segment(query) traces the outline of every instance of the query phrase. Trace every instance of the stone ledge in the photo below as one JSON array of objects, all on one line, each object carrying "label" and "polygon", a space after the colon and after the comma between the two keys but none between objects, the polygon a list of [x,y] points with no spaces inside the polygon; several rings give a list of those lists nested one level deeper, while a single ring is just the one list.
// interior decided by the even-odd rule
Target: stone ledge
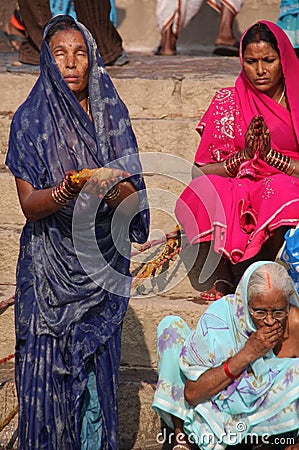
[{"label": "stone ledge", "polygon": [[[234,81],[240,70],[238,58],[203,57],[180,56],[160,59],[151,55],[133,54],[129,64],[121,68],[113,67],[108,70],[117,90],[128,108],[131,118],[158,117],[168,115],[194,117],[198,117],[200,104],[201,111],[205,109],[215,91],[221,87],[231,85]],[[0,116],[11,116],[28,95],[38,76],[22,74],[18,75],[5,72],[0,74],[1,96],[1,105]]]},{"label": "stone ledge", "polygon": [[191,328],[195,327],[199,318],[206,309],[208,304],[194,303],[194,293],[185,289],[185,298],[166,297],[157,295],[153,298],[140,299],[132,298],[130,300],[128,310],[124,320],[122,338],[122,353],[121,364],[130,367],[142,366],[155,369],[156,365],[156,332],[157,326],[163,317],[170,315],[177,315],[183,318]]}]

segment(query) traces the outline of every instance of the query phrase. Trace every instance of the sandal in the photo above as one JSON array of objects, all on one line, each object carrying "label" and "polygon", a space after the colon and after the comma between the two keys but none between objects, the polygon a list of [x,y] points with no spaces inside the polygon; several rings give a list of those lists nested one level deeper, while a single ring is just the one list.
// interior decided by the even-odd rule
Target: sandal
[{"label": "sandal", "polygon": [[121,55],[119,56],[114,60],[105,64],[107,66],[122,66],[128,63],[129,63],[129,58],[127,53],[123,48]]},{"label": "sandal", "polygon": [[236,40],[232,45],[223,44],[219,44],[215,45],[215,47],[212,53],[218,56],[229,56],[227,57],[239,56],[239,50],[240,42]]},{"label": "sandal", "polygon": [[18,48],[12,43],[17,42],[21,43],[26,41],[26,38],[16,34],[8,34],[6,31],[0,30],[0,36],[7,46],[13,51],[18,51]]},{"label": "sandal", "polygon": [[40,72],[40,66],[31,64],[22,63],[18,61],[6,66],[6,70],[9,72],[15,73],[26,74],[31,74],[38,75]]},{"label": "sandal", "polygon": [[177,54],[176,51],[176,50],[171,51],[173,52],[164,53],[163,49],[162,51],[162,47],[160,44],[153,52],[154,55],[161,56],[175,56]]},{"label": "sandal", "polygon": [[214,283],[211,289],[204,291],[200,294],[200,299],[204,301],[214,301],[219,299],[226,295],[234,292],[234,287],[233,283],[227,280],[221,279],[217,279]]}]

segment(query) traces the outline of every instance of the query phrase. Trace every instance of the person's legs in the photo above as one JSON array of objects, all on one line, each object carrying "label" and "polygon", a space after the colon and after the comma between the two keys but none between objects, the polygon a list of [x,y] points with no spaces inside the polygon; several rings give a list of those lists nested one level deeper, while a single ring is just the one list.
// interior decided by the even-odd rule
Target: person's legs
[{"label": "person's legs", "polygon": [[171,56],[176,54],[176,48],[177,36],[173,33],[172,26],[170,26],[164,31],[162,31],[160,44],[155,54],[165,56]]},{"label": "person's legs", "polygon": [[103,423],[101,412],[101,407],[99,401],[96,383],[96,379],[94,363],[89,362],[86,367],[88,375],[88,381],[83,396],[81,414],[80,420],[81,426],[80,438],[81,442],[81,450],[97,450],[101,441]]},{"label": "person's legs", "polygon": [[190,444],[188,441],[187,435],[185,433],[183,427],[183,420],[175,416],[172,416],[172,418],[174,429],[174,443],[173,450],[190,450],[191,448]]},{"label": "person's legs", "polygon": [[218,28],[218,32],[215,41],[215,45],[225,44],[226,45],[233,45],[236,41],[236,39],[233,32],[233,24],[235,17],[236,14],[231,11],[226,5],[222,4],[222,7],[220,15],[220,20]]},{"label": "person's legs", "polygon": [[222,256],[221,257],[216,270],[219,275],[211,288],[207,290],[202,292],[200,295],[201,300],[208,301],[214,301],[219,299],[223,296],[234,292],[235,287],[232,270],[232,265],[229,260],[228,260]]},{"label": "person's legs", "polygon": [[265,250],[269,256],[269,259],[274,261],[276,257],[284,242],[284,238],[285,234],[290,228],[289,226],[281,226],[275,230],[273,236],[272,236],[264,243]]},{"label": "person's legs", "polygon": [[246,269],[253,263],[257,261],[275,261],[276,257],[284,242],[284,236],[286,232],[290,227],[282,226],[275,230],[274,234],[264,243],[260,250],[258,254],[253,257],[249,259],[232,266],[232,270],[234,277],[234,281],[235,285],[237,285]]},{"label": "person's legs", "polygon": [[5,24],[4,30],[0,30],[1,36],[12,50],[19,51],[22,42],[26,41],[25,32],[25,28],[22,20],[20,15],[18,5],[17,5],[11,17],[10,21]]},{"label": "person's legs", "polygon": [[[171,315],[163,318],[157,328],[157,341],[156,339],[158,372],[159,378],[157,384],[152,407],[160,416],[164,422],[174,433],[175,438],[173,443],[183,445],[184,441],[189,442],[183,430],[183,420],[189,407],[184,398],[184,392],[185,378],[179,366],[179,359],[185,339],[190,334],[190,329],[183,319],[177,316]],[[175,394],[170,394],[169,386],[173,386]],[[187,450],[191,446],[185,446]]]},{"label": "person's legs", "polygon": [[233,24],[236,14],[223,3],[222,4],[220,15],[220,20],[218,28],[218,32],[215,41],[215,47],[213,53],[220,56],[239,56],[239,43],[236,39],[234,35],[233,28]]},{"label": "person's legs", "polygon": [[114,62],[117,58],[121,56],[123,52],[122,39],[110,19],[110,15],[111,7],[110,0],[74,0],[75,9],[78,20],[86,26],[92,34],[97,44],[101,56],[105,65],[108,65]]},{"label": "person's legs", "polygon": [[258,254],[251,258],[234,265],[231,264],[228,260],[223,257],[222,256],[217,267],[217,272],[219,275],[216,281],[210,289],[201,293],[200,298],[206,301],[213,301],[218,299],[225,295],[234,291],[234,287],[238,284],[245,270],[254,262],[264,260],[275,261],[277,255],[284,242],[284,236],[289,227],[283,226],[275,230],[274,234],[265,242]]},{"label": "person's legs", "polygon": [[19,0],[19,6],[20,12],[26,31],[27,40],[21,44],[19,52],[19,61],[26,64],[39,65],[40,59],[40,51],[42,40],[42,30],[44,25],[52,16],[49,4],[49,0]]}]

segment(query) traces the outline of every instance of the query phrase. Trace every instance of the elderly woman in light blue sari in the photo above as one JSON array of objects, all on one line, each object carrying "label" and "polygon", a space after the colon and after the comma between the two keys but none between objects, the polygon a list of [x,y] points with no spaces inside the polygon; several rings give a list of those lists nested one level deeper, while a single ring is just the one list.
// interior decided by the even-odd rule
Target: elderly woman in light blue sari
[{"label": "elderly woman in light blue sari", "polygon": [[299,396],[299,338],[298,333],[299,311],[292,282],[284,267],[274,262],[256,262],[247,269],[234,294],[226,296],[210,305],[199,321],[196,330],[192,331],[181,318],[174,316],[165,317],[159,325],[157,332],[157,353],[159,376],[153,407],[159,413],[166,424],[174,430],[175,440],[173,449],[177,450],[190,449],[193,442],[201,449],[254,448],[255,441],[264,444],[271,442],[278,449],[298,449],[299,445],[296,441],[299,428],[298,400]]}]

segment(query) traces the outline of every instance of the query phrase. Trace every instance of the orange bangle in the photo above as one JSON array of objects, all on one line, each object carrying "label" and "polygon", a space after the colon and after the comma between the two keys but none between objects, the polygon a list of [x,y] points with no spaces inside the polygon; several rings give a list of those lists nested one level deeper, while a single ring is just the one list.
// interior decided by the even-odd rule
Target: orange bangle
[{"label": "orange bangle", "polygon": [[232,374],[229,369],[228,366],[228,362],[229,362],[231,358],[228,358],[225,362],[223,366],[224,371],[227,376],[231,379],[234,380],[238,378],[240,374],[236,375]]}]

